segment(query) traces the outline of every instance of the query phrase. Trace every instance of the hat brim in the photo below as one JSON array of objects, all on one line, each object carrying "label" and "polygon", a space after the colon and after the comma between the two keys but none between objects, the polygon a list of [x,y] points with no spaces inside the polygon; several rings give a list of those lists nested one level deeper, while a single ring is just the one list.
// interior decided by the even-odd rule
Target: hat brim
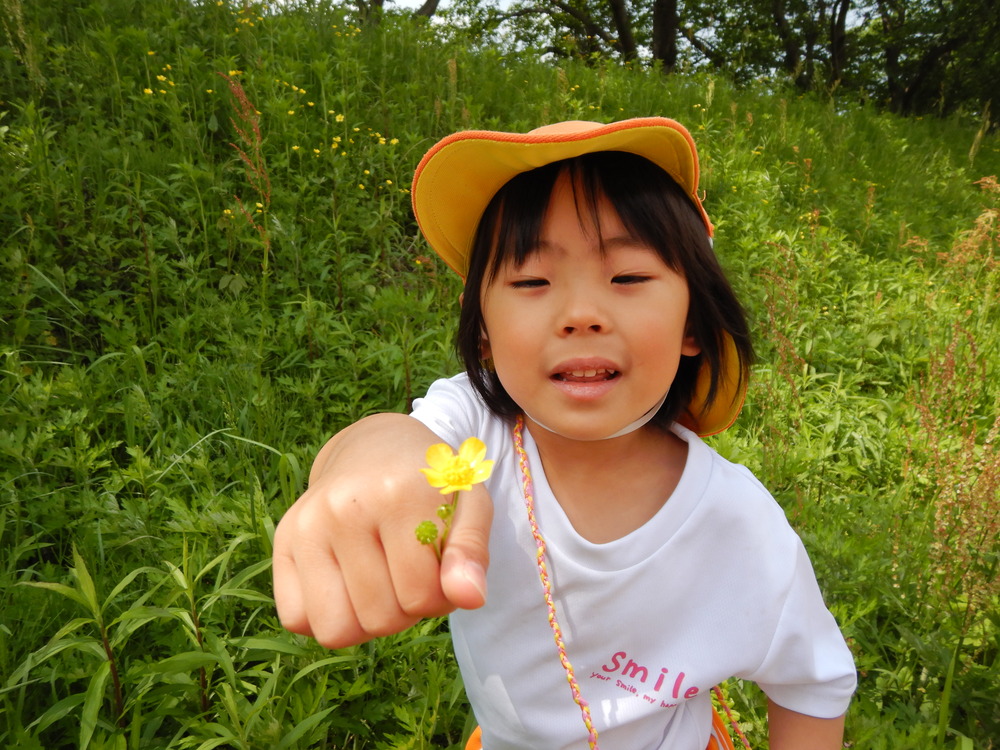
[{"label": "hat brim", "polygon": [[711,370],[708,363],[704,361],[699,370],[695,388],[687,412],[678,419],[679,423],[702,437],[706,437],[723,432],[735,422],[744,404],[748,383],[748,372],[741,368],[736,346],[731,336],[727,332],[724,336],[723,359],[720,369],[721,375],[713,402],[706,410],[705,405],[711,384]]},{"label": "hat brim", "polygon": [[680,124],[667,118],[652,117],[631,119],[609,124],[575,121],[546,126],[525,134],[478,130],[462,131],[442,139],[426,153],[416,169],[411,194],[414,213],[421,230],[430,245],[446,264],[464,278],[467,272],[472,245],[480,218],[495,194],[514,176],[547,164],[599,151],[622,151],[642,156],[663,169],[679,184],[696,206],[710,235],[713,227],[697,195],[699,168],[695,145],[688,131]]}]

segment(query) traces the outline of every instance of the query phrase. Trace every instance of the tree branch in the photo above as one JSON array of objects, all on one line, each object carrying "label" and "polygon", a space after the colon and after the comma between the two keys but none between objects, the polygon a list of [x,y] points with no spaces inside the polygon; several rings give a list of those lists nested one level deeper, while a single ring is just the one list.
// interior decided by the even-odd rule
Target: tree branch
[{"label": "tree branch", "polygon": [[689,27],[681,27],[680,32],[689,43],[698,51],[707,58],[712,65],[718,68],[724,68],[728,64],[728,60],[725,56],[710,45],[696,36],[694,31]]},{"label": "tree branch", "polygon": [[606,30],[597,25],[591,16],[579,9],[559,0],[551,0],[551,4],[567,15],[578,21],[583,27],[587,34],[599,38],[607,44],[611,46],[615,46],[617,42]]},{"label": "tree branch", "polygon": [[627,61],[633,61],[639,56],[632,30],[632,23],[624,0],[610,0],[609,4],[619,40],[623,58]]},{"label": "tree branch", "polygon": [[437,10],[440,0],[426,0],[413,14],[414,16],[431,18]]}]

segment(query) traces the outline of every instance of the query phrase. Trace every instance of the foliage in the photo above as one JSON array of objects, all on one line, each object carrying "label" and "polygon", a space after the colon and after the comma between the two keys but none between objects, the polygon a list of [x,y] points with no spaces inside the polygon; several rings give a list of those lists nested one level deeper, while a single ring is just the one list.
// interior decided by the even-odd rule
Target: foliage
[{"label": "foliage", "polygon": [[[12,747],[351,748],[458,747],[468,714],[442,622],[431,621],[399,636],[331,654],[282,630],[275,617],[267,572],[273,525],[302,489],[306,466],[328,434],[372,411],[403,410],[433,379],[459,368],[451,347],[457,283],[420,243],[405,190],[417,159],[437,137],[463,126],[522,129],[555,119],[670,114],[689,125],[701,145],[706,204],[718,227],[717,246],[757,324],[759,357],[748,405],[737,427],[714,440],[720,451],[751,466],[784,504],[809,547],[828,600],[850,638],[862,675],[847,730],[857,748],[992,747],[1000,728],[994,688],[1000,679],[997,522],[998,301],[998,142],[977,120],[909,120],[756,87],[739,91],[706,74],[665,79],[640,70],[566,60],[558,67],[468,46],[434,26],[390,14],[375,28],[324,2],[282,5],[177,0],[22,3],[5,0],[7,45],[0,50],[0,271],[7,291],[0,304],[0,741]],[[756,747],[764,747],[761,698],[751,688],[733,683],[728,692]]]},{"label": "foliage", "polygon": [[764,81],[785,84],[798,91],[815,91],[846,98],[867,98],[900,114],[950,113],[958,110],[987,111],[995,96],[995,82],[1000,76],[1000,58],[995,41],[1000,33],[1000,18],[987,0],[958,0],[944,4],[917,0],[694,0],[682,4],[672,0],[608,0],[454,0],[440,11],[449,25],[466,28],[471,39],[517,53],[539,54],[557,59],[617,60],[627,65],[643,62],[666,72],[704,70],[725,75],[740,85]]}]

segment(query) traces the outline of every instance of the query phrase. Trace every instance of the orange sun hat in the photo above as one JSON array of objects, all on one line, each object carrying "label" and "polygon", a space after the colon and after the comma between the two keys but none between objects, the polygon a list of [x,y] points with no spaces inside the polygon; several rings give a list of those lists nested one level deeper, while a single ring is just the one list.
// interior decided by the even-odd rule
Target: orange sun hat
[{"label": "orange sun hat", "polygon": [[688,131],[676,121],[660,117],[630,119],[609,124],[584,121],[567,121],[541,127],[524,134],[481,130],[460,131],[444,138],[428,151],[417,166],[411,193],[414,213],[423,234],[436,253],[464,279],[479,220],[495,194],[514,176],[553,162],[601,151],[622,151],[642,156],[666,171],[682,188],[697,208],[711,236],[713,228],[697,194],[699,171],[696,147]]},{"label": "orange sun hat", "polygon": [[[690,133],[679,122],[663,117],[644,117],[605,124],[586,121],[567,121],[548,125],[523,133],[477,130],[460,131],[443,138],[424,155],[416,169],[411,192],[414,215],[426,240],[443,261],[464,279],[468,271],[470,255],[480,219],[495,194],[514,176],[557,161],[597,152],[620,151],[642,156],[662,169],[683,189],[698,211],[710,238],[715,231],[698,195],[699,167],[696,147]],[[715,400],[707,410],[703,409],[712,377],[707,363],[703,364],[688,413],[679,421],[703,437],[726,430],[736,419],[745,398],[747,378],[740,365],[732,339],[726,333],[723,368]]]}]

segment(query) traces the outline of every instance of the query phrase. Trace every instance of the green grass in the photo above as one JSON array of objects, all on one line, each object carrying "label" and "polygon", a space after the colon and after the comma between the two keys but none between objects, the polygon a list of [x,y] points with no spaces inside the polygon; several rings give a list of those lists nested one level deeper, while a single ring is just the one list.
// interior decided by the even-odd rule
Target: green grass
[{"label": "green grass", "polygon": [[[747,406],[736,427],[713,441],[722,453],[749,465],[782,502],[810,550],[822,587],[855,652],[862,678],[848,721],[848,740],[860,748],[992,748],[999,733],[1000,567],[1000,353],[996,183],[981,179],[1000,172],[998,139],[965,120],[900,120],[864,107],[759,88],[740,91],[712,77],[672,78],[614,67],[540,64],[500,50],[476,50],[439,30],[390,17],[380,28],[360,28],[336,6],[297,7],[280,14],[263,5],[99,0],[84,8],[3,0],[15,23],[0,50],[0,271],[7,292],[0,303],[0,741],[14,747],[458,748],[468,713],[441,622],[364,646],[331,653],[279,628],[268,571],[273,526],[301,491],[311,458],[330,433],[370,412],[404,409],[432,380],[459,368],[451,347],[459,285],[421,242],[409,210],[408,182],[419,156],[439,137],[459,127],[528,128],[556,119],[668,114],[689,125],[701,148],[706,205],[717,226],[717,247],[752,315],[760,357]],[[727,688],[755,747],[766,747],[761,696],[751,685]]]}]

